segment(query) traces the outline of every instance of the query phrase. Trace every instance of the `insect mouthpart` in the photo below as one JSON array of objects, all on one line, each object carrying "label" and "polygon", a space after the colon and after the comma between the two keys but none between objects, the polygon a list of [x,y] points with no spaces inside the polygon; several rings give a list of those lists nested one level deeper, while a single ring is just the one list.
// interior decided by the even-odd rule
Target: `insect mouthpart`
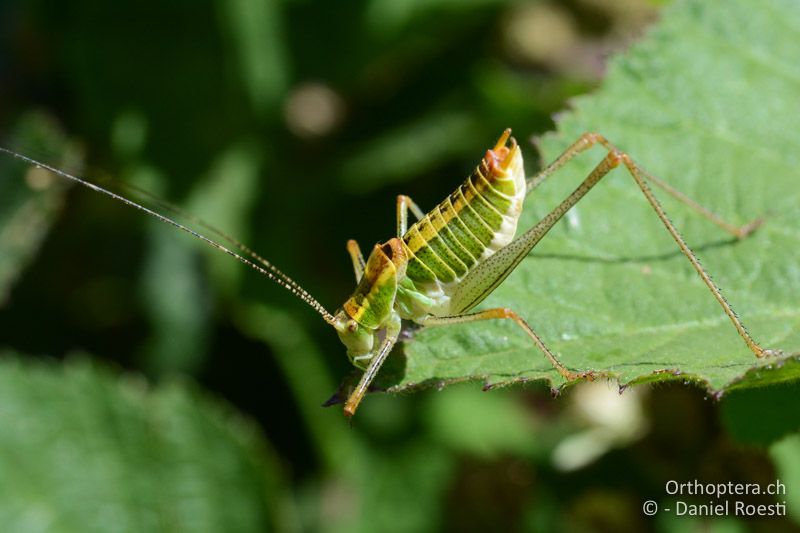
[{"label": "insect mouthpart", "polygon": [[347,349],[347,353],[353,362],[357,363],[357,357],[366,355],[372,352],[374,345],[375,335],[374,331],[361,325],[347,314],[343,309],[336,313],[333,325],[340,339]]}]

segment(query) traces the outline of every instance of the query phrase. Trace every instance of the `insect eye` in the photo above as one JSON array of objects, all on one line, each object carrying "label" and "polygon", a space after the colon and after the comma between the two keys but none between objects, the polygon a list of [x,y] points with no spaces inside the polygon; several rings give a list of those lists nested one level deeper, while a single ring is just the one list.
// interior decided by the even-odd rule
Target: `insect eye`
[{"label": "insect eye", "polygon": [[350,319],[347,324],[347,328],[350,332],[354,332],[356,331],[358,327],[358,323],[354,320]]}]

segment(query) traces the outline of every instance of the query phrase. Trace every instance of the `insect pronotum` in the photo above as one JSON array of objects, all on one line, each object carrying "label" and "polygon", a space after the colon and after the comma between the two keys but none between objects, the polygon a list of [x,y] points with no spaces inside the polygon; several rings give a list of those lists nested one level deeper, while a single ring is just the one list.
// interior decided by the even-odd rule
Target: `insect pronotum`
[{"label": "insect pronotum", "polygon": [[[741,227],[733,226],[651,174],[646,173],[631,157],[597,133],[586,133],[535,176],[526,179],[520,147],[507,129],[473,172],[453,193],[426,214],[407,196],[397,196],[397,236],[374,246],[366,260],[354,239],[347,242],[358,286],[339,310],[332,314],[302,287],[252,250],[211,226],[191,216],[191,220],[231,245],[231,249],[164,215],[85,180],[2,147],[0,151],[113,198],[173,226],[230,255],[274,281],[315,309],[337,332],[352,363],[364,371],[360,381],[344,403],[344,414],[351,418],[399,336],[403,318],[427,327],[495,319],[512,319],[566,380],[594,379],[595,371],[575,371],[565,367],[529,324],[512,309],[502,307],[472,312],[512,271],[553,226],[611,170],[621,165],[625,167],[661,222],[729,318],[736,331],[757,358],[780,353],[776,350],[763,349],[752,337],[663,210],[647,183],[652,183],[737,238],[744,238],[760,226],[761,218]],[[607,155],[572,193],[534,226],[514,239],[525,197],[573,157],[598,144],[606,149]],[[408,227],[409,209],[418,220]]]}]

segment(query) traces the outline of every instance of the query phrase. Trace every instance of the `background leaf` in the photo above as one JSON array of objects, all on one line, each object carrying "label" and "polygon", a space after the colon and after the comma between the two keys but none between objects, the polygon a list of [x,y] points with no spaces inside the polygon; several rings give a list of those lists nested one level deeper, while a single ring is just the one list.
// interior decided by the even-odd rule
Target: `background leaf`
[{"label": "background leaf", "polygon": [[722,418],[728,431],[733,437],[742,442],[765,445],[800,429],[800,382],[794,381],[789,383],[768,386],[736,388],[724,396],[722,404]]},{"label": "background leaf", "polygon": [[772,445],[769,450],[772,457],[775,463],[778,477],[786,487],[786,492],[777,499],[786,501],[788,513],[793,518],[796,523],[800,524],[800,496],[797,490],[794,490],[790,487],[796,487],[800,480],[800,435],[796,434],[787,437]]},{"label": "background leaf", "polygon": [[[664,10],[662,22],[628,52],[612,60],[603,89],[573,102],[573,109],[559,118],[557,132],[540,141],[544,160],[551,161],[584,131],[599,131],[631,155],[644,167],[737,225],[767,215],[767,223],[753,237],[737,242],[662,193],[666,209],[757,340],[767,347],[796,351],[800,348],[800,255],[799,250],[800,190],[797,186],[800,135],[795,122],[800,113],[800,42],[796,37],[800,19],[798,5],[778,0],[761,3],[756,11],[748,1],[728,2],[724,10],[699,2],[678,2]],[[618,169],[590,193],[542,242],[481,307],[509,306],[522,314],[571,368],[607,371],[623,383],[677,379],[700,382],[715,392],[740,379],[757,362],[662,226],[629,176]],[[476,379],[498,384],[541,378],[556,384],[564,382],[516,326],[496,321],[455,327],[420,329],[405,344],[404,374],[384,376],[384,383],[397,391],[417,384]],[[558,173],[528,198],[520,227],[528,228],[569,193],[603,156],[596,148]],[[794,365],[774,365],[769,361],[761,363],[763,381],[782,381]]]},{"label": "background leaf", "polygon": [[[0,307],[4,303],[13,284],[20,272],[34,256],[45,236],[50,224],[62,205],[64,191],[69,184],[45,170],[32,168],[22,161],[3,155],[0,164],[0,175],[9,177],[0,181]],[[79,159],[75,146],[71,146],[52,119],[41,113],[30,113],[21,119],[9,140],[13,143],[20,143],[32,151],[51,154],[58,158],[57,167],[75,169]]]},{"label": "background leaf", "polygon": [[211,401],[186,383],[175,382],[150,391],[144,381],[128,377],[121,379],[83,359],[74,359],[61,366],[50,363],[24,361],[5,351],[0,362],[0,444],[0,522],[7,531],[225,531],[266,531],[278,525],[275,507],[281,495],[281,478],[270,452],[256,427],[228,409]]}]

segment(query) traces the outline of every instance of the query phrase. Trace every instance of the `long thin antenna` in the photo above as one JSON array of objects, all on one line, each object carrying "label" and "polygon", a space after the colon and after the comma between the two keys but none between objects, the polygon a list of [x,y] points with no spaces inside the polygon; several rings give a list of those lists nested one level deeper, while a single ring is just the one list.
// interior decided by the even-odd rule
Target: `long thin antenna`
[{"label": "long thin antenna", "polygon": [[[180,223],[142,205],[101,187],[91,182],[3,147],[0,147],[0,151],[36,167],[41,168],[126,204],[191,235],[209,245],[231,256],[262,274],[279,285],[283,287],[312,307],[331,325],[335,320],[334,316],[330,313],[314,298],[304,289],[293,280],[270,263],[244,245],[196,217],[182,212],[177,208],[160,201],[155,201],[161,206],[181,215],[211,231],[260,263],[261,265],[255,263],[236,252]],[[137,191],[155,200],[153,196],[140,190]],[[131,186],[135,191],[139,189]]]},{"label": "long thin antenna", "polygon": [[263,257],[243,243],[225,232],[195,215],[154,195],[154,194],[135,185],[118,180],[110,176],[103,176],[102,180],[111,182],[120,187],[131,191],[146,198],[159,208],[170,212],[175,215],[183,218],[201,227],[210,232],[240,251],[243,254],[248,256],[282,278],[286,282],[299,291],[304,291],[301,286]]}]

